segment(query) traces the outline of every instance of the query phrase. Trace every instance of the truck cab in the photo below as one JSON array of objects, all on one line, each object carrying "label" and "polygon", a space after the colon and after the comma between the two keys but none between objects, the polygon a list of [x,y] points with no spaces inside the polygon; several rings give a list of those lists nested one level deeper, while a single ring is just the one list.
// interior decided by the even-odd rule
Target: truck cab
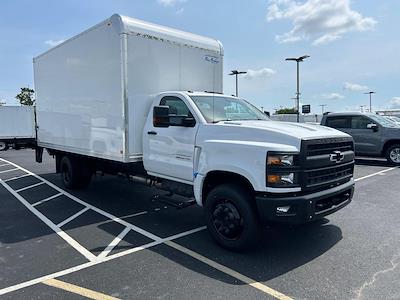
[{"label": "truck cab", "polygon": [[143,164],[148,174],[155,177],[182,183],[191,187],[197,204],[205,208],[207,225],[214,238],[222,245],[229,248],[243,248],[254,240],[257,233],[258,223],[303,223],[319,219],[340,209],[350,203],[353,193],[354,145],[350,136],[337,130],[316,125],[279,122],[272,121],[264,114],[244,99],[220,94],[188,91],[190,92],[167,92],[159,94],[154,101],[147,118],[143,133]]},{"label": "truck cab", "polygon": [[386,157],[391,164],[400,165],[400,126],[394,122],[382,116],[372,113],[350,112],[346,112],[344,113],[329,113],[324,115],[321,121],[321,125],[328,126],[342,131],[352,136],[355,143],[355,151],[357,155],[373,156],[380,157]]}]

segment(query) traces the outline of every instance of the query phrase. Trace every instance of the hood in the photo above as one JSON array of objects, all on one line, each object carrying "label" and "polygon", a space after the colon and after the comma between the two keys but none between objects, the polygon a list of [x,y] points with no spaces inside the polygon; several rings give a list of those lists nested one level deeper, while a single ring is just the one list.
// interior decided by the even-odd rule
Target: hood
[{"label": "hood", "polygon": [[273,132],[280,133],[300,139],[316,139],[320,138],[341,137],[347,137],[350,135],[329,127],[313,124],[288,122],[272,121],[254,120],[249,121],[228,121],[217,123],[223,125],[237,126],[249,128],[254,128]]},{"label": "hood", "polygon": [[327,127],[319,125],[295,123],[271,121],[255,120],[253,121],[225,121],[214,124],[209,124],[200,127],[196,140],[197,144],[201,147],[205,143],[224,143],[248,145],[259,147],[267,148],[271,151],[299,151],[301,147],[301,141],[303,140],[327,138],[350,137],[349,135],[340,131]]}]

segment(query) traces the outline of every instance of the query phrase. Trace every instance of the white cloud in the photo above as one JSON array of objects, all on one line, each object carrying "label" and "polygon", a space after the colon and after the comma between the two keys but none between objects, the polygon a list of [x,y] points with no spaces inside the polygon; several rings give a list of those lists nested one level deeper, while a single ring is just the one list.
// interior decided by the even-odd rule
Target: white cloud
[{"label": "white cloud", "polygon": [[343,86],[343,89],[351,91],[355,91],[359,92],[368,90],[369,88],[370,87],[354,83],[345,82]]},{"label": "white cloud", "polygon": [[326,94],[322,94],[321,97],[328,100],[339,100],[345,98],[344,96],[338,93],[330,93]]},{"label": "white cloud", "polygon": [[44,42],[46,43],[44,44],[50,45],[48,46],[54,47],[60,44],[66,40],[48,40]]},{"label": "white cloud", "polygon": [[185,0],[157,0],[157,2],[161,5],[166,7],[170,7],[175,5],[179,3],[183,3],[187,1]]},{"label": "white cloud", "polygon": [[262,69],[255,70],[251,69],[247,70],[247,73],[242,76],[247,79],[251,79],[266,78],[271,76],[275,74],[276,72],[276,71],[269,68],[260,68]]},{"label": "white cloud", "polygon": [[390,103],[390,108],[400,109],[400,97],[394,97],[390,100],[389,105]]},{"label": "white cloud", "polygon": [[293,0],[270,0],[270,4],[267,10],[267,21],[281,20],[286,19],[292,22],[293,28],[289,31],[281,35],[276,35],[276,40],[281,43],[292,42],[303,40],[312,39],[312,45],[318,45],[325,44],[341,38],[346,32],[355,31],[359,32],[371,30],[374,28],[377,22],[372,18],[362,16],[359,12],[355,11],[350,8],[350,0],[308,0],[302,3],[297,2]]},{"label": "white cloud", "polygon": [[184,11],[184,8],[183,7],[179,9],[175,12],[176,14],[177,15],[182,15]]}]

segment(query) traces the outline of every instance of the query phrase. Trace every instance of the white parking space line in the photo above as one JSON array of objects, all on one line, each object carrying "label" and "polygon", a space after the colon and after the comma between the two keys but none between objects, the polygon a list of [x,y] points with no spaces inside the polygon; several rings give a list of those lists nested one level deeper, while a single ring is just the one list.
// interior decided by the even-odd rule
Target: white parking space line
[{"label": "white parking space line", "polygon": [[19,179],[26,177],[31,176],[30,174],[24,174],[24,175],[13,177],[6,180],[4,180],[4,182],[8,182]]},{"label": "white parking space line", "polygon": [[[63,195],[61,194],[63,193],[60,193],[56,194],[47,198],[37,202],[31,205],[34,207],[41,204],[56,198]],[[59,227],[61,227],[60,225]]]},{"label": "white parking space line", "polygon": [[291,300],[292,298],[265,285],[238,272],[214,261],[176,243],[171,241],[166,241],[165,244],[173,248],[190,256],[195,259],[200,261],[205,264],[206,264],[219,271],[239,280],[277,299],[284,300]]},{"label": "white parking space line", "polygon": [[166,241],[175,239],[186,236],[205,229],[204,225],[203,227],[198,228],[181,233],[158,241],[154,241],[147,244],[130,249],[108,256],[103,259],[99,259],[92,261],[50,274],[40,277],[23,282],[15,285],[0,289],[0,296],[11,292],[31,286],[42,282],[46,280],[56,278],[70,274],[93,266],[121,257],[144,250],[161,244]]},{"label": "white parking space line", "polygon": [[127,234],[130,230],[130,228],[126,227],[108,246],[98,255],[98,259],[101,259],[106,257],[118,244]]},{"label": "white parking space line", "polygon": [[44,184],[44,182],[40,182],[23,188],[21,188],[17,190],[15,190],[17,193],[33,188]]},{"label": "white parking space line", "polygon": [[374,173],[358,178],[354,180],[355,182],[369,178],[375,176],[380,175],[392,170],[397,169],[399,168],[397,167],[393,167],[391,168],[390,168]]},{"label": "white parking space line", "polygon": [[56,225],[61,228],[63,226],[70,222],[82,214],[89,210],[89,209],[90,208],[86,207],[85,208],[76,213],[63,221]]},{"label": "white parking space line", "polygon": [[10,165],[8,164],[0,164],[0,167]]},{"label": "white parking space line", "polygon": [[65,191],[56,185],[52,183],[38,175],[11,162],[4,159],[0,158],[1,161],[8,163],[25,172],[40,180],[57,191],[61,193],[71,199],[89,208],[102,215],[135,231],[153,240],[157,241],[161,240],[161,238],[141,228],[127,222],[118,217],[111,214],[98,208],[83,201],[71,194]]},{"label": "white parking space line", "polygon": [[63,231],[49,219],[36,209],[20,195],[15,191],[6,183],[4,183],[0,178],[0,184],[2,185],[15,197],[24,205],[34,214],[48,226],[62,238],[69,244],[79,252],[90,261],[96,260],[96,256],[82,246],[75,240]]},{"label": "white parking space line", "polygon": [[5,171],[0,171],[0,174],[6,173],[14,171],[19,170],[19,168],[12,168],[14,169],[3,170]]},{"label": "white parking space line", "polygon": [[[131,229],[141,234],[154,240],[155,241],[145,245],[124,251],[108,256],[103,256],[93,259],[94,258],[89,259],[90,263],[83,264],[84,267],[79,268],[80,266],[62,271],[67,273],[58,272],[53,274],[68,274],[76,271],[79,269],[86,268],[95,264],[110,260],[119,257],[167,242],[177,238],[185,236],[204,229],[204,227],[195,229],[186,233],[179,234],[169,238],[163,239],[143,229],[129,223],[117,217],[83,201],[36,174],[29,171],[13,163],[0,158],[0,160],[4,161],[33,176],[73,200],[101,214],[106,217],[127,227],[125,229],[122,233],[126,234]],[[183,247],[182,248],[170,246],[173,245],[179,246],[178,244],[174,243],[168,245],[177,250],[187,254],[190,252],[194,258],[205,263],[205,258],[208,265],[216,269],[242,281],[259,290],[278,299],[285,300],[291,299],[291,298],[260,283],[220,264],[204,257],[197,253]],[[18,194],[8,186],[9,191],[18,196],[27,203],[27,207],[40,218],[42,217],[48,221],[48,225],[68,242],[76,243],[84,250],[90,253],[91,256],[95,256],[93,254],[81,246],[58,227],[30,205]],[[63,275],[58,275],[54,276],[48,275],[50,277],[44,276],[41,281],[33,280],[0,290],[0,295],[34,284],[44,280],[57,277]],[[0,180],[0,183],[7,187],[7,185]],[[71,241],[67,240],[68,237]],[[59,229],[57,231],[53,229]]]},{"label": "white parking space line", "polygon": [[124,216],[121,217],[121,219],[124,219],[137,216],[143,215],[148,213],[148,211],[144,211],[140,212]]}]

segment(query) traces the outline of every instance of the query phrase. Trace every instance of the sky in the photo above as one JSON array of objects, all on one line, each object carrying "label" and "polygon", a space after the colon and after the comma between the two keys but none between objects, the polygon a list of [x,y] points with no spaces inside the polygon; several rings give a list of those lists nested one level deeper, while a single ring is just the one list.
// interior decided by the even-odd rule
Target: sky
[{"label": "sky", "polygon": [[360,110],[360,106],[369,104],[369,96],[363,93],[373,91],[373,109],[400,108],[400,60],[396,58],[400,50],[400,0],[253,0],[249,1],[231,0],[80,0],[57,1],[49,0],[0,0],[0,100],[8,105],[18,104],[14,97],[23,86],[34,87],[33,79],[32,58],[65,40],[106,19],[116,13],[206,36],[220,40],[224,47],[224,92],[232,95],[235,91],[235,80],[227,74],[234,69],[249,72],[239,78],[239,95],[265,110],[272,112],[281,107],[293,107],[296,88],[296,66],[294,62],[286,62],[285,58],[306,55],[311,56],[300,64],[300,80],[301,104],[310,104],[313,113],[321,113],[321,104],[326,104],[325,111]]}]

